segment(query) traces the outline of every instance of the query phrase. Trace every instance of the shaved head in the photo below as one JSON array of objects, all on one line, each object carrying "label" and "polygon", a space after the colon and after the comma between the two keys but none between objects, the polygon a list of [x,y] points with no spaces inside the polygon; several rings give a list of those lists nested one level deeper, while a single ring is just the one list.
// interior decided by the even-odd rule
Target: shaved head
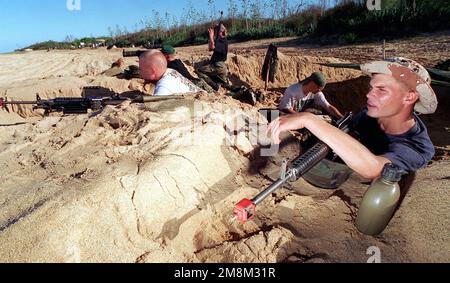
[{"label": "shaved head", "polygon": [[141,77],[145,80],[150,81],[158,81],[163,76],[167,69],[167,61],[163,53],[158,50],[152,50],[142,54],[139,58],[139,64]]}]

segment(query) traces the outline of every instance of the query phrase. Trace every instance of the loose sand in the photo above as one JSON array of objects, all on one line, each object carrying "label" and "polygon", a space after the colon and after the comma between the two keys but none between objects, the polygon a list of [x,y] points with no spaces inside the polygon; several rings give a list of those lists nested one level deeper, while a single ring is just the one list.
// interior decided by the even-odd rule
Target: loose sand
[{"label": "loose sand", "polygon": [[[331,48],[298,47],[293,39],[259,41],[230,45],[229,70],[235,82],[261,89],[265,84],[258,77],[268,42],[278,42],[280,46],[280,67],[275,83],[269,85],[265,102],[253,108],[223,95],[194,95],[185,99],[143,104],[108,106],[101,112],[87,115],[42,117],[42,112],[23,106],[0,111],[0,262],[364,262],[368,261],[367,249],[372,246],[380,248],[382,262],[450,262],[450,162],[448,157],[450,141],[449,90],[439,89],[440,104],[437,113],[424,118],[437,149],[435,160],[426,168],[419,171],[407,197],[385,231],[377,237],[366,236],[356,231],[354,221],[360,201],[367,187],[356,174],[338,190],[320,190],[301,180],[287,185],[260,204],[256,218],[244,225],[230,222],[234,205],[244,197],[252,197],[267,186],[277,176],[282,158],[296,158],[300,149],[297,138],[289,136],[279,155],[262,161],[255,157],[256,148],[251,142],[258,133],[248,129],[248,122],[265,122],[258,112],[258,108],[275,106],[285,87],[317,70],[323,71],[331,82],[326,91],[331,101],[342,111],[357,111],[364,103],[368,80],[357,71],[322,67],[316,63],[333,62],[357,62],[376,57],[377,45]],[[131,91],[151,92],[154,87],[138,79],[127,80],[100,75],[122,56],[120,50],[97,50],[36,52],[0,56],[0,96],[18,100],[32,100],[37,93],[43,98],[62,96],[81,96],[84,91],[125,93]],[[421,38],[396,42],[389,46],[390,52],[405,53],[414,59],[424,59],[427,64],[437,64],[436,56],[450,58],[448,38],[438,35],[426,41],[440,42],[431,55],[418,47],[427,43]],[[206,46],[178,48],[181,59],[197,62],[208,57]],[[125,65],[136,64],[136,58],[126,58]],[[93,90],[85,87],[101,87]]]}]

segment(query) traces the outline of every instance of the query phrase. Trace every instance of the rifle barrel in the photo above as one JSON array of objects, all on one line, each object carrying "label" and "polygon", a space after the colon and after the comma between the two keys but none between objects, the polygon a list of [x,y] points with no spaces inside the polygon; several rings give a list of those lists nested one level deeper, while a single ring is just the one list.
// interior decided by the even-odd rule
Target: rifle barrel
[{"label": "rifle barrel", "polygon": [[270,195],[271,193],[284,185],[292,176],[292,174],[287,174],[284,179],[279,178],[279,179],[270,185],[269,187],[262,191],[256,196],[251,200],[255,205],[257,205]]},{"label": "rifle barrel", "polygon": [[0,106],[5,105],[18,105],[23,104],[28,105],[37,104],[37,101],[6,101],[2,98],[0,98]]}]

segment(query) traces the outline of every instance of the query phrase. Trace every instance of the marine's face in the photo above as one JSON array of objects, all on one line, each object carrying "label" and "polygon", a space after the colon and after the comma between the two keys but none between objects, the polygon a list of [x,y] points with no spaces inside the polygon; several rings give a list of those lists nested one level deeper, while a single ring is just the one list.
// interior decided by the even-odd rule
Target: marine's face
[{"label": "marine's face", "polygon": [[310,93],[311,92],[315,94],[319,92],[323,91],[324,88],[319,86],[315,82],[311,81],[312,82],[309,82]]},{"label": "marine's face", "polygon": [[396,79],[391,76],[383,74],[374,74],[370,83],[371,89],[367,95],[368,101],[367,99],[368,116],[375,118],[379,118],[390,117],[400,113],[404,106],[403,102],[406,92],[403,86]]},{"label": "marine's face", "polygon": [[220,39],[221,38],[225,38],[227,36],[227,32],[225,31],[221,32],[219,34]]}]

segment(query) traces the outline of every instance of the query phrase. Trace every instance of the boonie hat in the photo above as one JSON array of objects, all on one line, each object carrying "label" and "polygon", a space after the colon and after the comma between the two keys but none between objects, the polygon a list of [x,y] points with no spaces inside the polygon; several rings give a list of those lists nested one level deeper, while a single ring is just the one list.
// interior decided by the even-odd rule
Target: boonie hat
[{"label": "boonie hat", "polygon": [[421,65],[413,60],[401,57],[393,57],[395,58],[386,59],[386,61],[375,61],[360,65],[362,71],[368,75],[377,74],[383,74],[390,75],[396,79],[404,82],[407,86],[416,91],[419,95],[419,99],[414,108],[415,111],[422,114],[430,114],[435,113],[438,103],[434,90],[431,87],[431,78],[427,70]]}]

